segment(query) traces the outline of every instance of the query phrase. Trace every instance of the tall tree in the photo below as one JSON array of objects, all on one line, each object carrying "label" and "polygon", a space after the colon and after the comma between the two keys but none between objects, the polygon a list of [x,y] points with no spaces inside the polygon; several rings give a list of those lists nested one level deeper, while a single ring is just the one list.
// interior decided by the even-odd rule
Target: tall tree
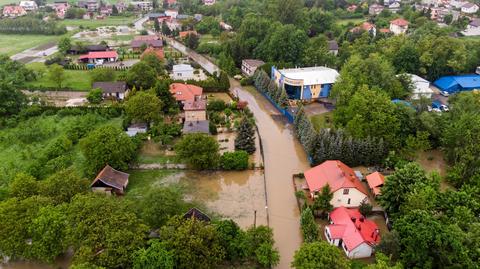
[{"label": "tall tree", "polygon": [[66,74],[63,67],[57,64],[52,64],[48,69],[48,79],[52,82],[56,84],[57,88],[57,90],[61,89],[64,81],[66,80]]},{"label": "tall tree", "polygon": [[333,198],[333,193],[332,193],[329,185],[327,184],[321,189],[321,193],[319,193],[315,199],[313,206],[313,208],[314,212],[319,211],[321,216],[326,216],[333,208],[331,201]]},{"label": "tall tree", "polygon": [[126,170],[130,161],[134,159],[135,155],[135,146],[130,138],[122,130],[114,126],[109,125],[100,127],[89,133],[89,135],[83,138],[80,142],[81,150],[86,160],[85,163],[87,174],[91,176],[99,172],[101,168],[108,164],[109,165],[116,169]]},{"label": "tall tree", "polygon": [[175,150],[178,156],[194,169],[204,170],[211,169],[215,169],[218,167],[220,155],[219,154],[219,144],[214,138],[204,134],[196,133],[194,134],[188,134],[183,137],[180,142],[175,145]]},{"label": "tall tree", "polygon": [[309,243],[313,242],[318,240],[319,236],[319,228],[315,221],[312,210],[308,207],[303,210],[301,214],[300,221],[302,233],[304,240],[304,242]]},{"label": "tall tree", "polygon": [[319,241],[317,242],[309,243],[305,243],[295,252],[294,259],[291,266],[297,269],[325,268],[338,269],[346,269],[350,268],[348,260],[344,256],[340,249],[338,247],[331,245],[324,241]]},{"label": "tall tree", "polygon": [[250,154],[254,153],[256,149],[255,142],[255,132],[251,120],[246,117],[244,117],[241,121],[238,130],[238,134],[236,138],[235,139],[235,149],[238,150],[243,150]]},{"label": "tall tree", "polygon": [[58,48],[61,53],[66,54],[71,48],[72,47],[71,40],[69,37],[62,37],[58,43]]},{"label": "tall tree", "polygon": [[165,248],[165,244],[164,244],[158,240],[152,240],[148,248],[143,248],[135,252],[133,262],[133,269],[173,269],[175,264],[173,254]]},{"label": "tall tree", "polygon": [[134,86],[139,89],[147,90],[155,86],[157,76],[154,68],[153,68],[146,63],[141,61],[131,67],[127,72],[126,78],[127,82],[130,86]]},{"label": "tall tree", "polygon": [[137,91],[134,95],[129,97],[125,104],[125,111],[128,117],[133,120],[149,124],[152,122],[157,121],[161,118],[161,113],[163,104],[153,91],[153,90],[147,92],[145,91]]}]

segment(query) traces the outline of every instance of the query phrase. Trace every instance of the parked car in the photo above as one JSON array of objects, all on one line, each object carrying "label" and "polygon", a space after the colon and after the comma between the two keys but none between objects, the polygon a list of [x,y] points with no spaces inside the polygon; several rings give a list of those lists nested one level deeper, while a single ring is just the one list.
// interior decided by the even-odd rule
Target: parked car
[{"label": "parked car", "polygon": [[440,94],[445,97],[448,97],[449,95],[450,94],[446,91],[441,91]]},{"label": "parked car", "polygon": [[440,108],[441,111],[448,112],[449,111],[449,107],[446,105],[442,104]]},{"label": "parked car", "polygon": [[433,108],[432,111],[435,112],[441,113],[441,110],[438,108]]}]

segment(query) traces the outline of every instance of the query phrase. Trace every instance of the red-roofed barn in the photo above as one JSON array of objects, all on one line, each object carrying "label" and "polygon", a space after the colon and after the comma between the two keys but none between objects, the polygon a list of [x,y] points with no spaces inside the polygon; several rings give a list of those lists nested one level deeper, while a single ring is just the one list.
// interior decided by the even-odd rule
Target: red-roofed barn
[{"label": "red-roofed barn", "polygon": [[308,170],[304,173],[309,191],[312,198],[315,198],[324,186],[328,184],[333,194],[331,204],[335,207],[343,206],[348,207],[358,207],[363,200],[368,201],[367,194],[368,194],[366,189],[355,174],[353,170],[342,162],[338,160],[328,160],[319,165]]},{"label": "red-roofed barn", "polygon": [[374,246],[380,242],[380,238],[378,226],[372,221],[367,219],[356,209],[348,209],[344,207],[338,207],[331,212],[329,216],[330,224],[325,227],[324,233],[328,242],[333,245],[342,247],[345,253],[348,258],[361,258],[370,257],[374,251]]}]

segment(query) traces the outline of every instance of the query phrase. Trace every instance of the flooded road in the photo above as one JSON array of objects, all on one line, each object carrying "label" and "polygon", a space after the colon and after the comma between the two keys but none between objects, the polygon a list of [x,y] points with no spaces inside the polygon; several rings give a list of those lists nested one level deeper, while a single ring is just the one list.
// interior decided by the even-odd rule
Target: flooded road
[{"label": "flooded road", "polygon": [[268,209],[270,225],[273,228],[276,244],[280,252],[281,259],[278,268],[289,268],[295,251],[299,248],[302,242],[302,238],[300,233],[299,212],[296,201],[292,179],[293,174],[305,171],[309,166],[305,152],[294,136],[291,124],[286,124],[286,120],[262,95],[255,91],[249,91],[240,87],[238,81],[231,79],[231,89],[232,93],[239,96],[241,100],[248,101],[249,108],[254,113],[259,130],[263,145],[264,151],[265,172],[268,198]]}]

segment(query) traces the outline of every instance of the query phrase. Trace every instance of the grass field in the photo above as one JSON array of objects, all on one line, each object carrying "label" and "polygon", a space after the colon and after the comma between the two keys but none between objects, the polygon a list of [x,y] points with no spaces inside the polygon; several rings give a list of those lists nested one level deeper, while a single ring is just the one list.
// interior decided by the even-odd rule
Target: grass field
[{"label": "grass field", "polygon": [[[91,88],[91,83],[90,78],[89,71],[85,70],[65,70],[66,79],[62,84],[62,88],[67,88],[71,89],[75,91],[89,91]],[[50,81],[47,75],[47,67],[42,63],[32,63],[27,65],[27,67],[38,72],[41,76],[35,81],[26,83],[28,88],[28,86],[35,87],[42,87],[53,88],[57,86],[53,81]],[[119,73],[122,71],[118,71],[118,75]]]},{"label": "grass field", "polygon": [[350,23],[357,24],[358,24],[366,20],[363,18],[354,18],[352,19],[340,19],[336,21],[336,24],[339,25],[346,25]]},{"label": "grass field", "polygon": [[62,37],[60,36],[33,35],[2,34],[0,34],[0,54],[4,54],[11,55],[18,53],[27,49],[35,47],[47,43],[52,42],[56,42]]},{"label": "grass field", "polygon": [[62,21],[61,22],[62,25],[69,26],[77,26],[77,27],[81,26],[90,28],[94,28],[103,26],[107,26],[128,25],[129,23],[133,23],[136,18],[137,17],[131,16],[133,17],[125,17],[121,16],[117,17],[111,16],[113,17],[108,17],[102,20],[98,20],[92,19],[93,20],[75,19],[66,19]]},{"label": "grass field", "polygon": [[312,115],[314,116],[310,117],[310,121],[311,121],[314,127],[317,131],[323,128],[331,128],[333,124],[332,125],[333,119],[333,112],[322,113],[324,114]]}]

